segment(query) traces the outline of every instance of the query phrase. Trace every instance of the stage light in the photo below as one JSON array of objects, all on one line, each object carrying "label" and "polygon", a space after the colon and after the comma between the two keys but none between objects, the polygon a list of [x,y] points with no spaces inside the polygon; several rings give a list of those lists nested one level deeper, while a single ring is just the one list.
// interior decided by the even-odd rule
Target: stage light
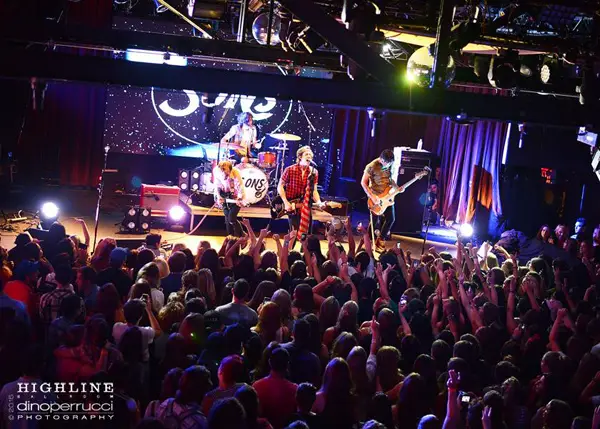
[{"label": "stage light", "polygon": [[151,218],[151,209],[147,208],[141,208],[140,211],[139,220],[140,226],[140,230],[142,233],[146,233],[150,232]]},{"label": "stage light", "polygon": [[459,232],[460,230],[460,235],[464,238],[468,238],[472,236],[474,231],[472,225],[466,223],[461,225],[460,224]]},{"label": "stage light", "polygon": [[520,62],[517,51],[511,50],[501,52],[496,56],[492,57],[488,73],[488,78],[489,82],[494,88],[507,89],[513,89],[517,87],[518,83],[518,78],[520,74]]},{"label": "stage light", "polygon": [[187,7],[188,11],[188,15],[192,18],[196,18],[214,20],[220,20],[227,11],[227,0],[190,0]]},{"label": "stage light", "polygon": [[183,170],[179,170],[178,180],[178,184],[179,188],[183,191],[187,191],[189,189],[190,183],[190,174],[189,170],[185,170],[181,169]]},{"label": "stage light", "polygon": [[[255,19],[252,25],[252,32],[253,36],[258,43],[266,46],[268,37],[267,35],[268,31],[269,13],[264,12],[258,15]],[[270,43],[272,45],[276,45],[280,43],[280,33],[282,25],[279,15],[273,14]]]},{"label": "stage light", "polygon": [[190,183],[190,189],[193,191],[198,191],[200,188],[200,181],[201,175],[199,171],[195,169],[192,173]]},{"label": "stage light", "polygon": [[[410,57],[407,64],[407,74],[408,80],[415,83],[421,87],[429,87],[431,83],[431,75],[434,59],[430,52],[430,46],[425,46],[416,50]],[[456,66],[453,58],[449,55],[444,83],[447,88],[455,77],[456,71]]]},{"label": "stage light", "polygon": [[57,220],[59,212],[59,208],[55,203],[51,202],[46,202],[41,205],[40,212],[43,221],[50,222]]},{"label": "stage light", "polygon": [[173,206],[169,211],[169,216],[172,221],[179,222],[183,219],[185,215],[185,211],[184,210],[181,206],[177,205],[178,206]]},{"label": "stage light", "polygon": [[175,66],[187,66],[187,57],[183,57],[171,52],[164,52],[135,49],[126,49],[125,58],[127,61],[138,62],[153,64],[165,64]]}]

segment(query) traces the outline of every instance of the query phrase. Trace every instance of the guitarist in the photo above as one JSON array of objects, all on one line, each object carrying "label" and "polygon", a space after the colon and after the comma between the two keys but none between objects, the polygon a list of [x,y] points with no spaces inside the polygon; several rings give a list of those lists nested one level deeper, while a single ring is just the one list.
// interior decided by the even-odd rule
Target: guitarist
[{"label": "guitarist", "polygon": [[[223,209],[227,234],[237,237],[242,237],[242,229],[237,217],[241,207],[244,196],[244,190],[240,171],[232,165],[231,161],[221,161],[214,171],[214,178],[215,192],[214,190],[215,203],[218,207]],[[235,200],[235,203],[228,200]]]},{"label": "guitarist", "polygon": [[[298,235],[307,234],[311,233],[312,223],[312,216],[311,207],[313,203],[319,206],[323,206],[317,189],[318,179],[318,171],[311,164],[313,160],[314,154],[309,146],[302,146],[297,150],[296,157],[296,164],[290,166],[285,169],[278,185],[278,192],[283,202],[285,210],[288,214],[288,219],[290,227],[298,231]],[[289,200],[300,199],[299,206],[294,210]]]},{"label": "guitarist", "polygon": [[[394,154],[392,150],[386,148],[378,158],[369,163],[365,168],[361,182],[363,188],[369,199],[376,204],[380,203],[380,198],[385,192],[390,187],[400,192],[404,191],[403,187],[396,184],[391,175],[391,170],[394,160]],[[394,206],[390,205],[381,216],[376,216],[375,227],[381,233],[376,239],[376,247],[379,252],[385,250],[385,240],[390,238],[391,233],[391,229],[395,221],[395,213]]]}]

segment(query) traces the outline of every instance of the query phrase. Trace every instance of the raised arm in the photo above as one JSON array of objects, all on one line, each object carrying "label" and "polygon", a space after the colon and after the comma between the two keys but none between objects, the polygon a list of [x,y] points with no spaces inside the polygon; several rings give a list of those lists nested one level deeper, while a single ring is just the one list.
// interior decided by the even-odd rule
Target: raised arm
[{"label": "raised arm", "polygon": [[443,429],[458,429],[460,426],[460,410],[458,404],[458,400],[460,381],[460,373],[453,370],[449,370],[448,375],[447,388],[448,388],[446,416],[443,425]]},{"label": "raised arm", "polygon": [[255,269],[259,269],[261,261],[260,254],[260,250],[265,239],[269,233],[269,228],[265,228],[260,231],[259,236],[256,242],[253,246],[250,251],[253,258],[254,262]]},{"label": "raised arm", "polygon": [[348,255],[350,258],[354,258],[356,253],[356,247],[355,238],[352,230],[352,226],[350,218],[349,217],[344,221],[344,225],[347,233],[348,239]]},{"label": "raised arm", "polygon": [[244,226],[246,228],[249,239],[250,239],[251,247],[255,245],[257,238],[248,218],[243,218],[241,222]]}]

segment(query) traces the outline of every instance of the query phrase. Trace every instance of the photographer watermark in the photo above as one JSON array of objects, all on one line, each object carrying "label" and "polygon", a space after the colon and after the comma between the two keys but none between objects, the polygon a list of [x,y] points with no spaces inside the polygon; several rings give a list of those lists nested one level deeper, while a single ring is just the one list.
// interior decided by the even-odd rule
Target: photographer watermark
[{"label": "photographer watermark", "polygon": [[112,382],[92,382],[70,383],[59,382],[53,383],[18,382],[16,392],[8,395],[8,416],[9,420],[62,421],[82,421],[99,420],[109,421],[114,418],[114,387]]}]

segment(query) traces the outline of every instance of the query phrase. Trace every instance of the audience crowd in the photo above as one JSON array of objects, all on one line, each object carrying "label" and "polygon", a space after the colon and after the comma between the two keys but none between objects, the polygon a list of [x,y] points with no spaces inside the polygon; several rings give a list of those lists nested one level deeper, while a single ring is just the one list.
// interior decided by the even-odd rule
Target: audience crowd
[{"label": "audience crowd", "polygon": [[[480,428],[600,429],[600,278],[600,236],[598,227],[587,237],[579,219],[573,237],[566,226],[542,227],[536,239],[552,250],[523,261],[518,246],[484,243],[478,249],[459,236],[455,255],[432,248],[418,259],[398,246],[375,255],[368,230],[358,227],[358,244],[350,224],[346,222],[343,248],[339,231],[327,231],[325,253],[316,235],[300,241],[294,231],[282,237],[265,229],[256,234],[247,220],[243,238],[227,237],[219,250],[202,240],[196,250],[177,243],[168,255],[160,246],[161,236],[150,234],[141,249],[120,249],[113,238],[103,238],[89,256],[89,235],[82,221],[84,239],[67,235],[63,225],[54,223],[43,241],[34,240],[27,232],[19,235],[10,251],[0,248],[0,423],[3,428],[58,427],[54,421],[18,419],[13,405],[18,382],[112,382],[113,419],[60,423],[60,427],[223,429]],[[275,240],[277,251],[265,250],[265,239]]]}]

